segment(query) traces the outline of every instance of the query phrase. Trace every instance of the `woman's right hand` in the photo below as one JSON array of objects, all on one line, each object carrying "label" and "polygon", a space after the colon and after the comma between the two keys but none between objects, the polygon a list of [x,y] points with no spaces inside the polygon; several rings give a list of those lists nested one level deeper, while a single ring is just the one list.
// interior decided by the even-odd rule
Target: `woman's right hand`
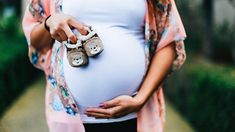
[{"label": "woman's right hand", "polygon": [[54,13],[56,14],[52,14],[50,18],[46,21],[46,25],[48,26],[50,30],[50,34],[52,38],[60,42],[65,41],[69,39],[72,43],[76,43],[78,38],[76,36],[72,31],[71,28],[73,28],[77,29],[80,33],[84,35],[87,34],[86,25],[83,24],[79,22],[73,17],[69,15],[67,15],[63,13]]}]

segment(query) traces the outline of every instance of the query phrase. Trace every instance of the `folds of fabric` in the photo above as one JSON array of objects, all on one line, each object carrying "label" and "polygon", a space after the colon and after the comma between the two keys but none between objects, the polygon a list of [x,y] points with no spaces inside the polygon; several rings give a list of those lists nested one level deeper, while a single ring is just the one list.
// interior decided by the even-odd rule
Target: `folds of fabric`
[{"label": "folds of fabric", "polygon": [[[158,11],[161,12],[155,16],[149,12],[153,12],[153,8],[149,8],[146,14],[145,21],[146,22],[145,26],[146,42],[149,42],[150,45],[146,46],[146,55],[150,61],[151,57],[149,54],[153,54],[159,51],[169,44],[175,44],[177,57],[174,62],[172,69],[175,70],[179,69],[184,63],[186,58],[186,55],[184,47],[184,39],[186,38],[186,34],[181,20],[175,4],[174,0],[159,0],[157,4]],[[61,0],[31,0],[25,12],[23,19],[23,29],[28,42],[29,48],[29,58],[32,64],[36,67],[44,71],[47,78],[50,74],[52,70],[60,70],[58,69],[53,69],[53,67],[50,67],[52,55],[52,48],[45,53],[41,53],[36,50],[30,43],[30,34],[34,27],[40,23],[50,14],[55,13],[61,11],[62,6],[61,4]],[[160,86],[158,90],[153,94],[144,106],[138,113],[137,120],[137,124],[138,132],[163,132],[165,127],[165,106],[163,92],[163,88]],[[65,110],[57,111],[51,108],[50,96],[56,94],[52,94],[52,86],[54,82],[47,81],[46,93],[45,102],[46,109],[45,111],[48,125],[50,132],[85,132],[84,127],[80,119],[79,114],[75,115],[67,114]],[[155,31],[155,36],[151,36],[152,31]],[[156,24],[155,18],[159,20]]]}]

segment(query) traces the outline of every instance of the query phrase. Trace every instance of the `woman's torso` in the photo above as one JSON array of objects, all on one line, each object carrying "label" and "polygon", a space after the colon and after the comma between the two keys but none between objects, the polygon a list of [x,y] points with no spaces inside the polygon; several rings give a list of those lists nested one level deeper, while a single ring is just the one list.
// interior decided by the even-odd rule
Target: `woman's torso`
[{"label": "woman's torso", "polygon": [[[145,44],[144,35],[144,20],[146,8],[145,0],[126,0],[122,2],[119,0],[99,0],[95,1],[91,0],[63,0],[63,12],[71,15],[77,18],[77,20],[87,25],[90,25],[95,28],[104,45],[104,51],[95,58],[89,57],[89,62],[88,66],[76,68],[70,66],[67,59],[66,52],[64,50],[63,64],[66,83],[74,97],[81,111],[83,111],[86,107],[93,106],[97,107],[102,102],[111,99],[120,95],[133,95],[139,87],[145,72],[145,57],[144,48]],[[81,115],[83,122],[91,123],[92,122],[108,122],[124,120],[136,117],[136,113],[132,113],[119,119],[102,120],[84,116],[86,115]]]}]

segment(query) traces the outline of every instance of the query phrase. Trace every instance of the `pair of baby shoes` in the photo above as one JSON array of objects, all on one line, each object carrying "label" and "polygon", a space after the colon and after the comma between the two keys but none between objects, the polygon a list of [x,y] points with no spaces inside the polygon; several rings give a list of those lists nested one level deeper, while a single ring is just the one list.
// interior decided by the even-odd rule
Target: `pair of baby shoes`
[{"label": "pair of baby shoes", "polygon": [[77,43],[75,44],[71,44],[70,40],[62,42],[66,47],[67,49],[67,57],[69,64],[73,67],[80,67],[85,65],[88,64],[88,57],[93,57],[101,53],[103,50],[104,49],[103,44],[100,38],[95,30],[90,26],[86,29],[88,30],[88,34],[86,35],[82,35],[78,32],[75,33],[78,39]]}]

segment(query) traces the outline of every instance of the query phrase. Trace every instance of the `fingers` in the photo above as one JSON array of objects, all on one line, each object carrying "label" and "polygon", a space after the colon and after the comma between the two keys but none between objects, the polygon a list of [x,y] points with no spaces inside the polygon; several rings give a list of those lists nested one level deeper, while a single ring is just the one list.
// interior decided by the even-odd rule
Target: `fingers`
[{"label": "fingers", "polygon": [[58,32],[54,34],[52,34],[52,38],[60,42],[64,41],[68,39],[66,35],[63,31],[59,31],[61,32]]},{"label": "fingers", "polygon": [[95,117],[98,118],[110,118],[111,116],[111,115],[108,111],[107,109],[97,108],[88,108],[85,112],[86,115],[89,116]]},{"label": "fingers", "polygon": [[52,15],[48,21],[48,24],[50,28],[50,33],[52,37],[53,38],[61,42],[62,41],[70,39],[71,43],[76,43],[78,39],[76,36],[73,32],[71,28],[74,28],[78,30],[81,34],[86,35],[87,33],[88,32],[86,27],[88,27],[83,24],[79,22],[73,17],[72,16],[61,13],[60,14],[56,14]]},{"label": "fingers", "polygon": [[64,28],[56,32],[52,33],[52,38],[55,39],[60,42],[65,41],[69,39],[71,42],[72,43],[76,43],[77,42],[77,38],[73,33],[69,27],[68,25],[66,26],[64,26]]},{"label": "fingers", "polygon": [[67,37],[72,43],[76,43],[77,41],[77,37],[76,36],[72,31],[68,25],[64,25],[64,27],[63,28],[65,33]]},{"label": "fingers", "polygon": [[125,114],[121,112],[121,107],[119,106],[115,106],[117,107],[108,108],[110,109],[96,108],[88,108],[85,113],[86,114],[89,116],[92,116],[98,118],[114,118],[120,116],[118,115],[122,115]]},{"label": "fingers", "polygon": [[119,100],[118,98],[114,98],[114,99],[104,102],[101,104],[102,108],[106,108],[105,109],[113,107],[118,105],[120,101]]},{"label": "fingers", "polygon": [[101,108],[88,108],[87,107],[86,112],[94,112],[98,113],[109,114],[110,113],[109,110]]},{"label": "fingers", "polygon": [[90,116],[93,116],[97,118],[118,118],[134,111],[135,110],[135,106],[131,96],[120,96],[111,100],[101,103],[102,104],[98,107],[102,107],[100,108],[95,107],[93,108],[88,108],[85,113]]},{"label": "fingers", "polygon": [[61,37],[57,34],[53,34],[52,37],[54,39],[60,42],[62,42],[62,41]]},{"label": "fingers", "polygon": [[110,118],[105,114],[99,113],[91,112],[86,115],[90,117],[101,118]]},{"label": "fingers", "polygon": [[88,32],[85,27],[85,26],[80,23],[75,20],[77,19],[70,19],[69,24],[78,30],[82,35],[86,35]]},{"label": "fingers", "polygon": [[57,33],[59,34],[57,35],[59,35],[61,40],[64,41],[68,40],[68,38],[66,34],[62,31]]}]

